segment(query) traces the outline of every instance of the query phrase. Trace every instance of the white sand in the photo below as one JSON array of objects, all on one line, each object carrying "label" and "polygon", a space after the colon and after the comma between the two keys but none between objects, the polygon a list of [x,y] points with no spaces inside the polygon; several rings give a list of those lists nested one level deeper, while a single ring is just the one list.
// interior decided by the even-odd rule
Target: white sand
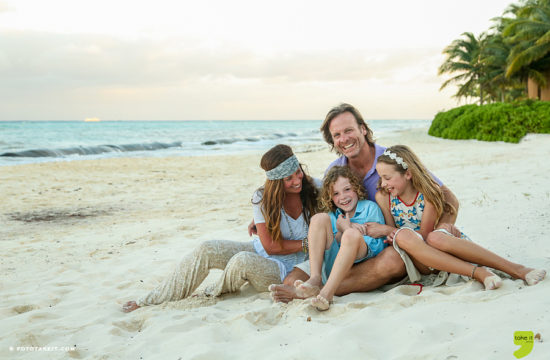
[{"label": "white sand", "polygon": [[[245,230],[251,217],[250,193],[265,179],[258,164],[261,154],[159,159],[118,159],[53,163],[0,167],[0,244],[2,248],[0,291],[0,358],[173,359],[323,359],[327,358],[374,359],[515,359],[514,331],[523,330],[541,334],[543,342],[535,342],[533,350],[525,359],[547,359],[550,352],[550,278],[531,288],[519,280],[505,280],[502,289],[484,292],[480,283],[471,282],[455,287],[426,288],[417,296],[412,287],[400,287],[385,293],[378,291],[337,297],[330,311],[321,314],[298,299],[287,305],[273,304],[267,293],[256,294],[250,287],[217,300],[198,297],[178,302],[144,308],[129,314],[120,311],[121,305],[151,289],[187,253],[201,241],[209,239],[249,240]],[[519,145],[434,139],[417,130],[401,133],[377,140],[383,145],[410,144],[427,166],[453,190],[462,203],[457,224],[475,241],[514,261],[550,270],[550,186],[549,173],[550,135],[528,135]],[[324,149],[298,154],[300,161],[308,165],[311,174],[319,178],[335,155]],[[17,351],[17,347],[56,347],[76,347],[76,351]],[[220,273],[213,271],[207,282]]]}]

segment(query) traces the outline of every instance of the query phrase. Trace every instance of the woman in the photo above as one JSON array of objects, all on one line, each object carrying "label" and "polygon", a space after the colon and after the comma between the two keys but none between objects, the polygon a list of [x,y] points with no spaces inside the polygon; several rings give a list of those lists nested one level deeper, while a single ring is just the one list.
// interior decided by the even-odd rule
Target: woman
[{"label": "woman", "polygon": [[214,284],[206,289],[206,294],[214,296],[237,291],[247,281],[258,291],[267,291],[269,285],[281,282],[296,264],[303,262],[307,255],[307,233],[310,219],[317,211],[317,191],[312,178],[305,174],[291,148],[286,145],[277,145],[263,155],[260,165],[266,172],[266,180],[264,186],[256,190],[252,198],[254,218],[258,235],[252,242],[243,242],[216,240],[207,241],[198,246],[192,253],[184,257],[173,273],[151,292],[136,301],[130,301],[123,305],[123,311],[130,312],[140,307],[183,299],[191,295],[207,276],[211,268],[224,270],[220,279]]}]

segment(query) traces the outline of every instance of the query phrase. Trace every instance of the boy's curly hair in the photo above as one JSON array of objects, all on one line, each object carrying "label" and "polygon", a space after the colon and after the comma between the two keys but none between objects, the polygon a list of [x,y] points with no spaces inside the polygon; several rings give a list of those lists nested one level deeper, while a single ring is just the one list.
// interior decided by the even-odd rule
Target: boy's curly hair
[{"label": "boy's curly hair", "polygon": [[319,199],[320,210],[326,212],[332,212],[336,211],[337,207],[332,201],[333,187],[338,178],[341,177],[349,179],[349,181],[354,191],[357,193],[359,200],[367,199],[367,194],[363,185],[348,166],[333,166],[327,173],[325,176]]}]

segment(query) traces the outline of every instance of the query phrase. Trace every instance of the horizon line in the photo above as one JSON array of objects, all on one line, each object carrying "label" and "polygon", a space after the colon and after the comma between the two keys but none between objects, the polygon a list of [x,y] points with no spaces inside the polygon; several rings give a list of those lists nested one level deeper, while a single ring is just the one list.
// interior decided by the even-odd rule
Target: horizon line
[{"label": "horizon line", "polygon": [[[148,121],[171,122],[203,121],[207,122],[212,121],[253,121],[323,121],[323,119],[156,119],[152,120],[134,119],[109,119],[105,120],[101,119],[94,121],[88,121],[76,119],[58,119],[54,120],[46,119],[24,119],[14,120],[0,119],[0,122],[86,122],[90,123],[105,122],[144,122]],[[365,121],[430,121],[434,119],[418,118],[400,118],[364,118]]]}]

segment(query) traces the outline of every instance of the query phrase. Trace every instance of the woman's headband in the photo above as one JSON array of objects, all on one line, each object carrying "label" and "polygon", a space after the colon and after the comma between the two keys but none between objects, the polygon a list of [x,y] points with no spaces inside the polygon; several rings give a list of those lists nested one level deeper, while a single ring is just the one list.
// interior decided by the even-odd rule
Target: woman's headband
[{"label": "woman's headband", "polygon": [[396,161],[396,163],[402,166],[402,168],[406,170],[408,167],[407,163],[400,157],[394,153],[388,150],[387,150],[381,155],[383,155],[387,156]]},{"label": "woman's headband", "polygon": [[291,175],[298,169],[299,165],[298,160],[295,155],[292,155],[276,167],[270,170],[266,171],[266,175],[269,180],[277,180],[282,179]]}]

